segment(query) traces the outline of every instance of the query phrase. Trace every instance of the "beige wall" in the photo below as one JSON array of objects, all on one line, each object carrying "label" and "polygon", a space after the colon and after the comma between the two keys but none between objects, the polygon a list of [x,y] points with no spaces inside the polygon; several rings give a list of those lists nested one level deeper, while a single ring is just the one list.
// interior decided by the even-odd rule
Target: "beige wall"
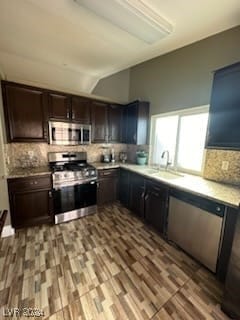
[{"label": "beige wall", "polygon": [[153,59],[138,65],[131,68],[130,73],[130,90],[129,94],[130,100],[140,98],[151,102],[151,114],[155,114],[172,111],[184,108],[209,104],[212,83],[213,71],[219,68],[230,64],[240,60],[240,26],[226,31],[200,41],[167,54]]},{"label": "beige wall", "polygon": [[92,92],[92,94],[104,97],[112,98],[110,99],[117,101],[124,103],[128,102],[129,98],[129,79],[130,73],[129,69],[126,69],[111,76],[101,79],[96,86]]}]

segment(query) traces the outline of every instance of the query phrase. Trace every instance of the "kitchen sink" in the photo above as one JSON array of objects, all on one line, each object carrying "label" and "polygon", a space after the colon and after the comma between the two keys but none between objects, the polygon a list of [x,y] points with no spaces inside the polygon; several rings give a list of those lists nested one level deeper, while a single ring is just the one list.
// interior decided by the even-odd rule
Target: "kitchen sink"
[{"label": "kitchen sink", "polygon": [[165,171],[158,171],[158,172],[153,174],[153,176],[154,176],[166,179],[177,179],[183,177],[183,175],[179,173],[175,172]]},{"label": "kitchen sink", "polygon": [[157,169],[152,168],[148,168],[146,169],[142,169],[141,171],[146,174],[155,174],[159,172],[159,170]]}]

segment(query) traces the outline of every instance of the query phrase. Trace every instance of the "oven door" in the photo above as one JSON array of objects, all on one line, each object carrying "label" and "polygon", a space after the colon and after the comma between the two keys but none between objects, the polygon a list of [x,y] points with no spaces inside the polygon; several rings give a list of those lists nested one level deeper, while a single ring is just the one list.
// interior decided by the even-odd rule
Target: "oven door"
[{"label": "oven door", "polygon": [[97,183],[95,179],[94,181],[90,181],[82,184],[77,184],[70,186],[64,186],[60,188],[53,190],[53,201],[55,218],[55,222],[58,223],[74,219],[87,214],[92,213],[91,207],[95,211],[96,207],[96,203]]}]

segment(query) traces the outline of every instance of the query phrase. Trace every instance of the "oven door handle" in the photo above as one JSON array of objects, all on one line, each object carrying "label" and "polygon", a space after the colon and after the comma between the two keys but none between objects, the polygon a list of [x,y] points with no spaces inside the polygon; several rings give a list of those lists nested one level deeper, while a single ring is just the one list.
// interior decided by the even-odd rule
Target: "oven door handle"
[{"label": "oven door handle", "polygon": [[86,185],[90,184],[93,185],[97,183],[97,180],[89,180],[91,181],[86,181],[76,182],[76,181],[73,183],[69,183],[63,184],[65,183],[61,184],[62,183],[57,184],[57,183],[53,185],[53,189],[55,190],[59,190],[66,187],[72,187],[80,185]]}]

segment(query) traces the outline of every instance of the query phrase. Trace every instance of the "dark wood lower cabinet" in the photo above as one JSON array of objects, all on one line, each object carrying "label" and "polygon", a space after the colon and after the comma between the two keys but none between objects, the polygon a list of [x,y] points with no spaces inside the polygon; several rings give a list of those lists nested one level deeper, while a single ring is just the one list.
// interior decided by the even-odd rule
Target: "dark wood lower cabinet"
[{"label": "dark wood lower cabinet", "polygon": [[127,170],[121,168],[120,170],[119,177],[119,199],[123,206],[124,206],[127,208],[129,208],[129,203],[130,197],[129,193],[130,189],[129,182],[130,184],[130,172]]},{"label": "dark wood lower cabinet", "polygon": [[15,228],[21,228],[31,226],[39,225],[43,223],[52,223],[53,221],[52,199],[51,194],[51,189],[52,184],[50,174],[45,176],[39,176],[23,178],[9,179],[8,183],[10,206],[12,225]]},{"label": "dark wood lower cabinet", "polygon": [[230,261],[228,268],[226,280],[225,285],[225,289],[222,306],[223,311],[227,314],[234,319],[240,319],[240,208],[239,210],[234,235],[233,243],[231,252]]},{"label": "dark wood lower cabinet", "polygon": [[104,170],[100,170],[98,171],[98,175],[99,179],[98,180],[97,199],[97,203],[98,205],[102,205],[110,203],[116,201],[118,197],[118,178],[119,170],[117,169],[108,169]]},{"label": "dark wood lower cabinet", "polygon": [[130,196],[129,207],[134,213],[140,217],[144,218],[144,206],[145,186],[145,180],[142,176],[137,174],[131,173],[130,178]]},{"label": "dark wood lower cabinet", "polygon": [[145,203],[145,220],[150,224],[162,234],[165,234],[166,230],[166,224],[168,205],[168,188],[165,186],[149,181],[146,182]]},{"label": "dark wood lower cabinet", "polygon": [[168,207],[168,187],[164,185],[147,180],[143,176],[128,171],[124,169],[120,169],[119,198],[120,202],[138,216],[142,218],[153,227],[162,234],[165,234],[166,230],[167,215]]}]

